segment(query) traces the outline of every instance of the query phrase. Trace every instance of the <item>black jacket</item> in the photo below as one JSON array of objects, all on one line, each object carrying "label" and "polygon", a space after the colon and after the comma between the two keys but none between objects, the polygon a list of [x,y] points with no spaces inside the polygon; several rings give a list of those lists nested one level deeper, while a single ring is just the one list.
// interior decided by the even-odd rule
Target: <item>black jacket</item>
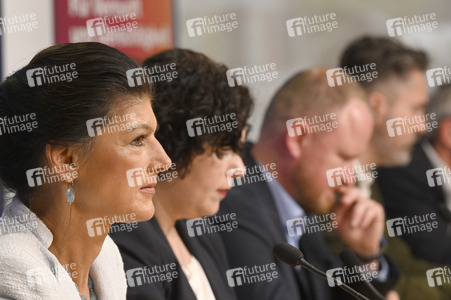
[{"label": "black jacket", "polygon": [[[143,299],[156,300],[195,300],[196,298],[183,271],[174,254],[156,219],[152,218],[150,221],[138,223],[138,228],[134,229],[130,232],[118,232],[110,235],[119,247],[124,261],[124,267],[126,272],[131,269],[156,266],[162,266],[170,264],[175,264],[175,270],[178,277],[171,281],[163,280],[158,282],[141,284],[135,283],[133,288],[129,284],[127,295],[128,300],[139,300]],[[179,234],[187,247],[200,263],[208,279],[216,299],[221,300],[237,299],[233,289],[228,286],[225,274],[228,266],[221,238],[216,234],[212,234],[193,237],[189,237],[186,227],[186,221],[179,221],[176,225]]]},{"label": "black jacket", "polygon": [[437,216],[438,228],[431,231],[426,231],[408,234],[404,234],[400,236],[408,243],[414,256],[425,260],[431,263],[451,265],[451,235],[446,233],[446,229],[449,221],[449,213],[445,205],[445,198],[442,186],[438,185],[434,187],[430,187],[427,180],[426,171],[434,168],[429,160],[420,144],[417,144],[414,149],[411,162],[407,167],[383,168],[379,168],[377,182],[383,198],[387,219],[401,217],[436,213]]},{"label": "black jacket", "polygon": [[[336,287],[329,287],[326,280],[303,269],[299,270],[283,263],[274,257],[272,250],[275,243],[286,240],[285,231],[283,227],[272,195],[266,181],[247,183],[240,186],[233,187],[226,198],[221,204],[220,214],[237,213],[238,229],[221,234],[225,244],[231,268],[255,265],[262,265],[272,261],[277,264],[278,279],[269,282],[262,282],[237,286],[236,290],[238,299],[248,300],[301,299],[308,300],[355,299]],[[326,270],[344,266],[339,258],[335,256],[326,244],[323,233],[304,234],[301,238],[299,247],[303,252],[306,260],[325,272]],[[249,168],[257,164],[250,152],[251,145],[247,143],[244,163]],[[397,280],[396,276],[391,276],[389,281],[383,284],[385,290],[394,285]]]}]

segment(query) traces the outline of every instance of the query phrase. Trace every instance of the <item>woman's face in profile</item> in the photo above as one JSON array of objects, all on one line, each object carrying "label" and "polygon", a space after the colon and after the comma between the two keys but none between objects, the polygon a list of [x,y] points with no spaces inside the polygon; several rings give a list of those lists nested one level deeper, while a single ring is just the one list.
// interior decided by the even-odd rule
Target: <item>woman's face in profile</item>
[{"label": "woman's face in profile", "polygon": [[163,202],[171,201],[163,205],[171,205],[171,211],[176,215],[177,219],[187,218],[186,219],[215,215],[219,209],[220,201],[224,199],[231,187],[227,177],[226,172],[231,169],[244,168],[244,164],[240,155],[230,150],[221,151],[219,156],[209,149],[201,155],[195,156],[191,164],[188,172],[183,179],[179,178],[169,183],[162,182],[161,186],[157,187],[157,197],[162,191],[164,199]]},{"label": "woman's face in profile", "polygon": [[89,215],[89,219],[94,218],[100,218],[117,216],[121,218],[135,214],[137,219],[132,221],[143,221],[152,217],[154,213],[154,207],[152,201],[155,192],[156,178],[158,169],[167,169],[171,161],[154,135],[157,124],[148,96],[142,96],[136,104],[128,105],[126,109],[119,110],[106,120],[91,123],[87,128],[96,134],[96,142],[95,147],[85,163],[80,166],[77,178],[74,183],[74,187],[77,206]]}]

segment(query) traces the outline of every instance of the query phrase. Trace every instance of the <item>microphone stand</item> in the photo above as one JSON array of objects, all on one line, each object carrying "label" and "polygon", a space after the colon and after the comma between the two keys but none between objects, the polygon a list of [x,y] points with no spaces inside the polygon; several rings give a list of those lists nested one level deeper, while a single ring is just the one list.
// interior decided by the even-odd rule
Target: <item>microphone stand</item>
[{"label": "microphone stand", "polygon": [[[370,300],[370,299],[359,293],[344,283],[340,284],[338,284],[338,282],[336,278],[332,277],[331,278],[338,287],[344,290],[353,296],[357,299],[362,300]],[[320,270],[315,267],[309,263],[303,258],[299,258],[299,265],[320,276],[326,279],[326,281],[330,279]]]}]

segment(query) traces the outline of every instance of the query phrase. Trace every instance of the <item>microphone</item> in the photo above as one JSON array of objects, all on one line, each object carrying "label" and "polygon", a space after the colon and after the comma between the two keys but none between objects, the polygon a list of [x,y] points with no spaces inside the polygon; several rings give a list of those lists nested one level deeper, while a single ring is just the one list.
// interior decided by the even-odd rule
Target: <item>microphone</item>
[{"label": "microphone", "polygon": [[[375,287],[367,280],[365,276],[362,277],[366,279],[363,281],[359,281],[355,283],[356,288],[366,294],[370,294],[372,299],[381,300],[385,300],[385,297],[379,293]],[[350,249],[346,247],[346,248],[342,250],[339,256],[347,267],[354,268],[354,266],[357,266],[361,264],[360,260],[359,260],[354,252]]]},{"label": "microphone", "polygon": [[362,300],[371,300],[364,296],[350,287],[344,283],[338,282],[334,277],[328,278],[326,274],[322,271],[318,269],[306,261],[303,254],[300,250],[288,243],[284,242],[279,242],[274,245],[273,250],[273,254],[279,259],[285,263],[293,266],[297,266],[299,265],[316,274],[328,280],[332,280],[338,287],[344,290],[350,294],[357,299]]}]

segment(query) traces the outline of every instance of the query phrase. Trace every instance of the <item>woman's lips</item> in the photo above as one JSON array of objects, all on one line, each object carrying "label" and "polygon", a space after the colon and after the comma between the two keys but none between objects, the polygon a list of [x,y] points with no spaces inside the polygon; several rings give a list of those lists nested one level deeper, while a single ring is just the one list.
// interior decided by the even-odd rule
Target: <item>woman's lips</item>
[{"label": "woman's lips", "polygon": [[219,193],[225,197],[226,195],[227,197],[227,191],[228,193],[229,189],[221,189],[216,191],[218,191],[218,193]]},{"label": "woman's lips", "polygon": [[147,185],[140,188],[140,192],[147,194],[153,195],[154,193],[155,195],[155,187],[157,184],[156,180],[155,182],[152,183]]},{"label": "woman's lips", "polygon": [[155,193],[155,188],[145,187],[141,188],[140,187],[140,192],[147,194],[154,195]]}]

